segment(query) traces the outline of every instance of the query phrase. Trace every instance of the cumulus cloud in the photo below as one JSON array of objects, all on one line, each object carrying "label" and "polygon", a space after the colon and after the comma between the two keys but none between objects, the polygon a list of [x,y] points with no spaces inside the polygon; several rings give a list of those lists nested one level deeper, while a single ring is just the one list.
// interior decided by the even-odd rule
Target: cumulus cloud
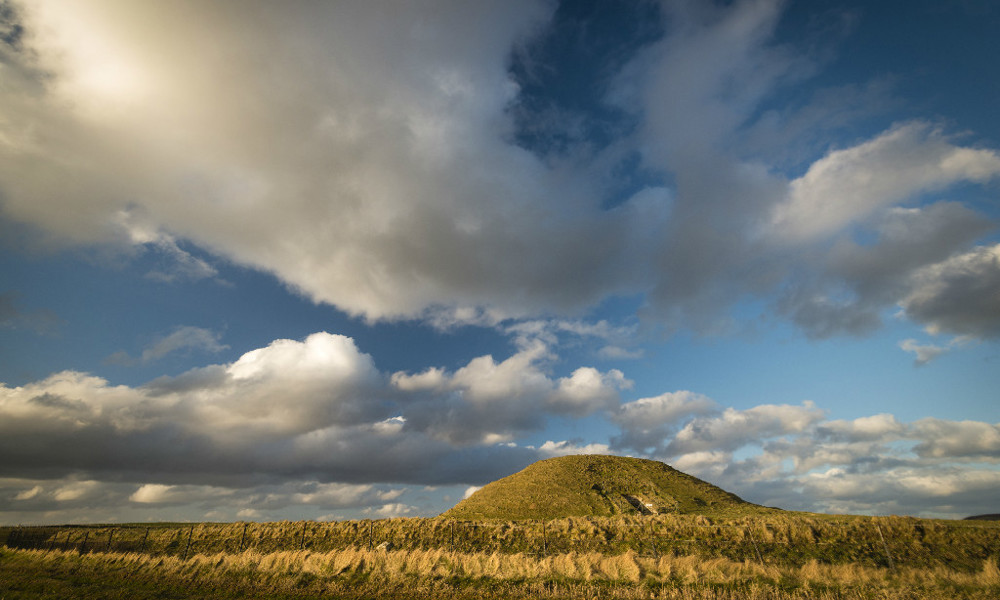
[{"label": "cumulus cloud", "polygon": [[364,509],[364,513],[381,518],[397,518],[411,515],[417,508],[413,506],[400,503],[388,503],[376,508],[368,508]]},{"label": "cumulus cloud", "polygon": [[891,440],[893,435],[901,435],[905,428],[897,420],[894,415],[884,413],[877,415],[862,417],[852,420],[835,420],[825,422],[817,428],[819,434],[840,440],[851,441],[874,441],[879,440],[886,441]]},{"label": "cumulus cloud", "polygon": [[[976,239],[994,227],[994,223],[972,210],[954,202],[939,202],[921,207],[894,207],[876,214],[870,222],[868,232],[876,239],[864,244],[842,237],[821,257],[814,258],[814,270],[807,276],[802,276],[791,282],[776,304],[779,311],[793,320],[809,337],[822,338],[844,333],[859,335],[869,333],[880,325],[882,312],[920,287],[921,275],[928,267],[946,261],[955,254],[964,252]],[[928,323],[925,316],[914,313],[908,316],[919,322]]]},{"label": "cumulus cloud", "polygon": [[922,366],[927,364],[948,351],[948,348],[931,344],[921,344],[916,340],[911,338],[899,342],[899,346],[903,351],[915,354],[914,366]]},{"label": "cumulus cloud", "polygon": [[[828,93],[799,106],[775,102],[776,92],[803,82],[823,67],[815,55],[774,42],[784,3],[762,0],[716,6],[671,2],[658,8],[662,35],[609,60],[594,101],[621,114],[604,145],[578,138],[558,161],[525,141],[518,130],[545,116],[532,114],[510,56],[529,56],[552,31],[552,4],[532,0],[479,4],[445,0],[406,6],[311,4],[280,8],[265,2],[178,2],[140,6],[116,0],[72,4],[43,0],[10,3],[20,34],[0,55],[5,74],[0,123],[0,186],[4,219],[35,226],[55,244],[125,244],[157,253],[164,264],[149,275],[167,281],[216,277],[212,256],[268,272],[306,296],[368,319],[420,318],[443,327],[464,323],[495,325],[511,318],[559,317],[561,326],[612,297],[644,297],[643,317],[656,324],[713,333],[733,331],[732,307],[746,298],[788,297],[773,306],[815,336],[868,332],[879,325],[878,312],[901,301],[908,317],[933,327],[992,336],[986,306],[973,307],[978,319],[943,315],[947,289],[960,294],[970,289],[950,262],[946,273],[931,269],[993,227],[980,218],[948,241],[945,255],[897,252],[920,238],[916,231],[855,261],[845,249],[844,265],[824,262],[830,239],[847,245],[852,229],[869,227],[885,211],[959,184],[987,182],[1000,172],[996,151],[968,146],[926,121],[903,122],[860,142],[820,147],[810,136],[816,125],[865,115],[863,108],[833,114]],[[658,181],[608,207],[610,181],[629,155]],[[590,329],[580,336],[606,336],[605,358],[622,359],[640,355],[619,331]],[[915,286],[873,284],[902,260],[907,272],[926,268]],[[804,174],[783,173],[781,151],[796,144],[807,149]],[[888,94],[872,82],[851,97]],[[943,210],[925,215],[928,222],[955,218]]]},{"label": "cumulus cloud", "polygon": [[[128,226],[131,243],[154,245],[190,270],[211,272],[183,255],[175,241],[179,236],[231,259],[273,273],[311,298],[372,319],[422,315],[438,306],[451,313],[485,308],[517,316],[549,308],[578,310],[632,277],[620,239],[637,216],[628,210],[605,214],[585,178],[555,172],[526,150],[507,141],[512,125],[505,109],[519,89],[506,69],[511,48],[545,21],[551,9],[543,2],[522,1],[493,6],[444,1],[406,7],[311,5],[290,10],[269,5],[179,3],[139,8],[118,2],[78,4],[69,9],[45,2],[20,5],[33,64],[53,84],[33,87],[30,77],[12,92],[34,101],[9,106],[7,165],[1,176],[8,216],[40,225],[69,242],[108,241],[122,212],[137,206],[145,222]],[[27,74],[27,53],[7,56]],[[193,13],[205,27],[188,27]],[[23,169],[28,161],[42,169]]]},{"label": "cumulus cloud", "polygon": [[547,458],[561,456],[588,454],[611,454],[610,447],[606,444],[596,443],[582,444],[569,441],[562,441],[556,442],[550,440],[541,445],[538,449],[540,454]]},{"label": "cumulus cloud", "polygon": [[803,176],[791,182],[788,199],[775,207],[772,217],[775,232],[795,240],[829,235],[874,212],[880,207],[894,204],[923,192],[937,191],[955,183],[967,181],[984,182],[1000,175],[1000,156],[994,151],[955,146],[938,130],[925,123],[911,122],[894,127],[874,139],[848,149],[834,151],[814,163]]},{"label": "cumulus cloud", "polygon": [[914,450],[921,456],[940,458],[958,458],[988,460],[1000,460],[1000,424],[991,424],[973,421],[950,421],[932,418],[918,420],[913,426],[915,433],[922,440]]},{"label": "cumulus cloud", "polygon": [[[279,340],[245,354],[232,363],[206,366],[172,377],[161,377],[140,387],[115,386],[100,378],[77,372],[62,372],[21,387],[0,387],[0,445],[6,458],[0,472],[5,477],[46,471],[58,477],[81,473],[145,480],[151,486],[132,491],[135,502],[154,502],[192,491],[179,485],[247,485],[262,478],[318,477],[323,482],[360,485],[376,482],[483,482],[537,459],[542,450],[494,445],[540,428],[548,414],[577,418],[618,404],[618,391],[628,383],[620,372],[581,367],[562,379],[548,374],[543,365],[549,352],[539,344],[498,363],[490,357],[479,357],[453,373],[435,369],[413,375],[380,373],[370,356],[359,351],[352,338],[319,332],[301,341]],[[300,505],[325,494],[358,492],[345,488],[325,488],[299,496]]]},{"label": "cumulus cloud", "polygon": [[171,283],[183,280],[196,280],[215,277],[219,272],[206,261],[181,248],[175,237],[157,228],[155,224],[149,223],[149,218],[141,219],[135,208],[129,207],[118,212],[112,220],[120,227],[129,243],[137,247],[156,251],[163,259],[163,268],[147,272],[148,278],[166,283]]},{"label": "cumulus cloud", "polygon": [[638,324],[634,322],[623,324],[614,324],[604,319],[593,322],[580,320],[552,319],[544,320],[534,319],[518,321],[504,326],[502,331],[514,337],[515,344],[523,347],[539,341],[549,345],[561,344],[562,346],[596,342],[607,344],[597,351],[597,357],[615,360],[641,358],[643,350],[635,347],[640,338]]},{"label": "cumulus cloud", "polygon": [[[826,420],[824,410],[811,403],[724,408],[706,396],[684,390],[622,403],[617,396],[625,379],[621,373],[582,367],[559,379],[546,371],[551,355],[544,343],[529,344],[502,362],[481,356],[454,372],[438,368],[414,374],[381,372],[350,338],[321,332],[300,341],[277,340],[228,364],[212,365],[136,387],[112,385],[98,377],[66,371],[20,387],[0,387],[0,515],[86,515],[89,519],[139,518],[152,508],[171,515],[211,509],[216,518],[284,514],[284,510],[364,510],[380,515],[426,514],[432,508],[400,485],[481,484],[509,474],[538,459],[569,454],[624,452],[659,458],[754,501],[807,510],[834,510],[848,506],[844,496],[820,496],[829,484],[867,489],[849,504],[852,510],[869,512],[891,506],[915,512],[956,515],[956,511],[984,512],[972,491],[988,486],[1000,455],[1000,424],[932,419],[906,423],[887,413],[848,420]],[[593,440],[548,441],[537,447],[515,443],[552,416],[574,419],[583,415],[607,418],[621,430],[608,444]],[[944,508],[944,495],[930,493],[937,477],[944,477],[958,508]],[[891,504],[892,492],[916,490],[909,503]],[[116,516],[113,506],[128,508]]]},{"label": "cumulus cloud", "polygon": [[909,294],[901,300],[900,305],[907,316],[926,325],[929,332],[936,333],[943,332],[992,339],[1000,336],[1000,244],[992,246],[979,246],[969,251],[921,268],[913,276],[913,286]]},{"label": "cumulus cloud", "polygon": [[477,357],[453,373],[434,368],[415,374],[397,372],[391,376],[391,386],[413,395],[408,401],[414,408],[408,412],[407,427],[427,431],[434,437],[453,443],[509,442],[517,433],[540,429],[547,415],[580,417],[616,406],[620,400],[619,392],[632,386],[620,370],[613,369],[603,373],[591,367],[579,367],[569,376],[555,379],[548,375],[544,365],[551,356],[547,346],[538,339],[526,345],[517,353],[498,364],[492,356]]},{"label": "cumulus cloud", "polygon": [[[850,422],[830,421],[811,403],[726,409],[696,392],[674,392],[619,404],[631,383],[622,371],[582,366],[555,375],[552,349],[560,335],[600,342],[603,359],[637,358],[635,339],[653,330],[729,333],[740,327],[732,308],[749,299],[790,320],[810,338],[871,333],[892,306],[930,332],[993,340],[999,331],[1000,247],[983,242],[997,223],[944,193],[993,181],[1000,173],[1000,155],[921,119],[885,125],[820,144],[815,134],[872,114],[865,105],[893,101],[879,83],[817,92],[801,105],[785,104],[776,93],[805,81],[823,67],[812,53],[774,41],[784,2],[667,3],[650,12],[661,35],[606,64],[596,100],[622,116],[604,144],[567,134],[571,147],[557,157],[530,145],[521,129],[552,114],[534,113],[510,60],[514,52],[531,62],[532,41],[551,35],[553,4],[543,1],[383,3],[168,2],[11,0],[0,18],[0,209],[4,221],[32,227],[54,245],[118,244],[161,260],[148,276],[166,282],[217,277],[215,259],[270,273],[300,294],[369,320],[419,318],[442,328],[464,323],[499,327],[515,337],[516,353],[506,357],[480,356],[457,368],[385,373],[347,337],[325,334],[274,342],[227,364],[214,364],[132,388],[70,370],[18,387],[0,387],[0,478],[49,472],[52,484],[18,480],[3,497],[47,507],[108,497],[142,506],[188,502],[266,480],[308,479],[315,487],[280,491],[233,510],[257,516],[284,502],[367,503],[401,515],[413,504],[372,485],[382,482],[481,483],[547,454],[610,449],[658,455],[775,499],[803,502],[801,492],[835,481],[877,487],[879,473],[921,478],[927,461],[994,461],[994,425],[927,421],[909,425],[884,414]],[[537,448],[508,444],[555,417],[571,419],[606,415],[620,430],[609,442],[548,442]],[[221,351],[216,333],[191,327],[176,330],[142,352],[147,362],[185,350]],[[643,307],[621,325],[580,320],[583,314],[624,297]],[[625,156],[649,179],[630,197],[608,195]],[[0,296],[0,327],[41,327],[42,313],[24,313],[6,293]],[[902,342],[923,363],[945,346]],[[953,479],[962,490],[976,489],[973,476]],[[881,502],[891,488],[879,488],[866,501]]]},{"label": "cumulus cloud", "polygon": [[178,519],[185,515],[201,515],[207,519],[272,519],[288,510],[299,510],[304,517],[315,518],[319,510],[353,511],[359,514],[370,507],[392,504],[406,495],[407,489],[388,485],[325,483],[309,479],[283,482],[265,482],[249,487],[187,484],[135,483],[70,477],[41,480],[32,479],[0,478],[0,515],[30,522],[40,518],[76,522],[80,520],[110,522]]},{"label": "cumulus cloud", "polygon": [[[646,438],[633,448],[641,454],[664,460],[679,469],[705,479],[754,502],[796,510],[877,514],[893,513],[956,518],[990,511],[988,490],[996,488],[1000,445],[1000,425],[974,421],[954,421],[928,418],[906,423],[887,413],[846,420],[825,420],[822,410],[807,402],[801,406],[762,405],[743,410],[727,409],[704,415],[683,415],[673,429],[661,430],[663,439]],[[619,421],[622,432],[618,444],[634,435],[632,422]]]},{"label": "cumulus cloud", "polygon": [[621,428],[622,434],[613,440],[615,447],[633,449],[639,452],[645,452],[652,448],[660,447],[669,434],[676,430],[683,419],[695,415],[710,413],[717,409],[716,403],[706,396],[688,391],[680,391],[649,398],[643,398],[623,404],[611,415],[611,419]]},{"label": "cumulus cloud", "polygon": [[721,415],[698,417],[687,423],[672,439],[664,450],[667,455],[673,455],[699,451],[714,450],[732,451],[751,443],[782,435],[800,433],[823,419],[824,412],[807,400],[802,406],[786,405],[761,405],[743,410],[726,408]]}]

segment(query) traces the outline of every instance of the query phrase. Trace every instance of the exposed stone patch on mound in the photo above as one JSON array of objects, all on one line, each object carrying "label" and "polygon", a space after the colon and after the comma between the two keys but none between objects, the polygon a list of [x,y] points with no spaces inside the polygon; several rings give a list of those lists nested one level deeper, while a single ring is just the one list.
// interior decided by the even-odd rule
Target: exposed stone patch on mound
[{"label": "exposed stone patch on mound", "polygon": [[582,455],[561,457],[536,462],[519,472],[485,486],[441,516],[446,518],[467,520],[488,519],[543,519],[582,516],[611,516],[620,514],[647,515],[670,513],[703,514],[762,509],[741,499],[735,495],[657,461],[613,456]]}]

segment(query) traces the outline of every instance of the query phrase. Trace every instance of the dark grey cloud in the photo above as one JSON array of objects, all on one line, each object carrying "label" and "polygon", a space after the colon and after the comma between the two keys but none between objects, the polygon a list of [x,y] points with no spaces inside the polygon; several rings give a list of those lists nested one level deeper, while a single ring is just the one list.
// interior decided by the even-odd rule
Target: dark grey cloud
[{"label": "dark grey cloud", "polygon": [[993,339],[1000,337],[1000,245],[988,246],[978,246],[966,253],[955,255],[939,263],[927,265],[913,274],[913,285],[909,294],[902,299],[900,304],[908,317],[918,322],[924,323],[932,333],[948,333],[957,335]]},{"label": "dark grey cloud", "polygon": [[[985,216],[955,202],[939,202],[922,207],[893,208],[879,215],[871,222],[868,231],[876,239],[863,244],[848,238],[840,239],[821,257],[813,257],[815,272],[800,277],[786,289],[776,304],[777,309],[791,319],[810,337],[822,338],[845,333],[862,336],[880,327],[882,311],[915,291],[921,271],[948,259],[951,255],[965,251],[979,238],[993,229],[996,224]],[[918,322],[930,325],[932,320],[915,310],[907,315]],[[955,313],[964,311],[960,306],[954,306]]]},{"label": "dark grey cloud", "polygon": [[7,291],[0,294],[0,329],[25,329],[43,335],[51,335],[57,332],[62,321],[54,311],[46,309],[24,310],[19,305],[20,294],[15,291]]}]

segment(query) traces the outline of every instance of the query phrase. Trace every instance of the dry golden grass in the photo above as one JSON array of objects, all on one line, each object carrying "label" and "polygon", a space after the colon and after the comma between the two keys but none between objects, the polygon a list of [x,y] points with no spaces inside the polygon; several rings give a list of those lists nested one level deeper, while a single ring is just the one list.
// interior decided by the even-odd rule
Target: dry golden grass
[{"label": "dry golden grass", "polygon": [[[777,513],[763,516],[721,518],[690,515],[584,517],[544,521],[495,521],[459,522],[442,519],[401,519],[328,523],[300,522],[130,526],[52,527],[18,531],[0,528],[0,540],[30,542],[42,550],[0,550],[0,597],[5,600],[95,596],[109,598],[151,598],[164,596],[187,597],[194,589],[207,598],[272,597],[407,598],[655,598],[725,599],[884,598],[888,600],[927,598],[1000,598],[1000,527],[996,524],[951,522],[894,517],[878,518]],[[98,586],[93,594],[45,592],[66,583]],[[879,530],[883,535],[895,568],[890,568]],[[125,587],[129,593],[111,594],[112,583]],[[381,541],[394,544],[389,552],[375,549]]]},{"label": "dry golden grass", "polygon": [[[90,572],[108,582],[121,577],[141,587],[163,582],[205,590],[252,589],[253,593],[274,596],[316,597],[325,593],[352,598],[360,590],[386,597],[410,598],[445,589],[452,595],[475,591],[483,598],[501,597],[500,591],[511,597],[587,598],[594,597],[633,598],[780,598],[1000,598],[1000,571],[994,558],[986,559],[976,571],[966,572],[941,567],[884,569],[852,564],[833,565],[810,561],[800,567],[784,567],[717,558],[705,559],[693,556],[642,557],[632,552],[614,556],[591,553],[568,553],[538,559],[524,554],[460,553],[440,549],[383,551],[353,548],[328,552],[296,551],[199,554],[186,558],[130,553],[84,554],[60,551],[0,550],[0,575],[9,575],[1,569],[20,562],[20,574],[25,577],[25,565],[45,574]],[[9,597],[44,598],[48,595]],[[0,582],[0,596],[6,591]]]}]

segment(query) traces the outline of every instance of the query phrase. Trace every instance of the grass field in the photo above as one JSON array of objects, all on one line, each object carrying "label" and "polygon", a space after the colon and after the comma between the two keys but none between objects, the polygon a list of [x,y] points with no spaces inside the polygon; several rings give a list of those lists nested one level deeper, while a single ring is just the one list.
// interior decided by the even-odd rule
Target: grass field
[{"label": "grass field", "polygon": [[539,558],[518,554],[459,553],[440,550],[373,551],[356,549],[319,553],[308,551],[199,555],[187,559],[132,553],[79,554],[75,552],[1,549],[0,554],[0,596],[6,599],[105,598],[361,598],[630,598],[736,599],[865,598],[971,598],[994,599],[1000,596],[1000,573],[994,560],[985,560],[981,568],[968,573],[942,567],[881,569],[850,564],[832,565],[810,561],[799,568],[689,556],[645,558],[629,553],[616,556],[571,553]]},{"label": "grass field", "polygon": [[[712,519],[691,515],[672,515],[521,521],[462,522],[446,519],[396,519],[379,521],[137,525],[133,526],[0,528],[0,541],[38,549],[0,548],[0,600],[67,598],[479,598],[678,598],[683,599],[1000,598],[1000,523],[816,515],[776,512],[762,516]],[[385,541],[393,544],[388,550],[376,548]]]}]

